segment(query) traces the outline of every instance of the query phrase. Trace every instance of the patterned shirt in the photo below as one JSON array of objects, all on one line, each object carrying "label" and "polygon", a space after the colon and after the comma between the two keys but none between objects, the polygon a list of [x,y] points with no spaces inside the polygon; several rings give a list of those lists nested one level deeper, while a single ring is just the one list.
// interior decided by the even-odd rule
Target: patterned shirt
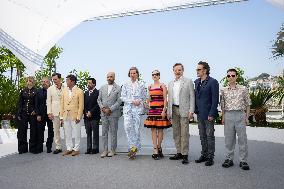
[{"label": "patterned shirt", "polygon": [[231,87],[226,87],[222,90],[221,91],[221,106],[222,110],[226,111],[237,110],[245,111],[247,108],[247,106],[251,105],[251,100],[250,98],[248,89],[244,86],[240,85],[236,85],[236,88],[234,89],[229,88]]}]

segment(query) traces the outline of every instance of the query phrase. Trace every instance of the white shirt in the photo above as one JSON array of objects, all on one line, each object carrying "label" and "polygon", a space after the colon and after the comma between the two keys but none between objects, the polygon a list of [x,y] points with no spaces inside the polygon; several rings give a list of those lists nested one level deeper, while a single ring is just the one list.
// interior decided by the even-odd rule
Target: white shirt
[{"label": "white shirt", "polygon": [[94,89],[93,90],[89,90],[89,97],[91,95]]},{"label": "white shirt", "polygon": [[72,97],[72,89],[68,88],[69,99],[70,98]]},{"label": "white shirt", "polygon": [[178,80],[174,80],[173,89],[173,104],[175,105],[179,105],[179,94],[180,90],[181,78],[182,78],[181,76]]},{"label": "white shirt", "polygon": [[108,85],[108,95],[109,95],[113,87],[113,85]]},{"label": "white shirt", "polygon": [[134,95],[136,90],[138,86],[138,81],[137,80],[134,82],[131,81],[132,89],[131,93],[132,91],[132,100],[136,99],[134,97]]},{"label": "white shirt", "polygon": [[64,89],[64,87],[62,84],[60,90],[55,84],[56,95],[57,94],[59,100],[60,100],[62,92],[62,89]]},{"label": "white shirt", "polygon": [[72,88],[71,90],[68,86],[68,90],[69,98],[73,97],[72,96],[73,90],[76,85],[72,87]]}]

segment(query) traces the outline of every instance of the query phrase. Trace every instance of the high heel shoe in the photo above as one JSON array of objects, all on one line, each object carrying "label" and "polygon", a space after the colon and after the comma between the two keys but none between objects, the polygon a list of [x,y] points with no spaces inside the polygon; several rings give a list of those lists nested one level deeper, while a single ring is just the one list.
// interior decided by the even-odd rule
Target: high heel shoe
[{"label": "high heel shoe", "polygon": [[162,158],[164,157],[161,146],[159,149],[158,147],[158,154],[160,157],[161,158]]},{"label": "high heel shoe", "polygon": [[152,158],[155,160],[159,160],[160,158],[158,153],[155,153],[157,149],[158,148],[154,148],[154,153],[152,154]]}]

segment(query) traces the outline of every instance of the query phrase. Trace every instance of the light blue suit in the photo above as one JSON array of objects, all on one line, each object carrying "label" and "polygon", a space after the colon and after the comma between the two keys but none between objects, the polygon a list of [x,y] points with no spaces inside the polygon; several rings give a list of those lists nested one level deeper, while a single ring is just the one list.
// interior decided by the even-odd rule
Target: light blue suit
[{"label": "light blue suit", "polygon": [[[136,147],[137,147],[139,151],[141,149],[140,136],[140,125],[141,121],[140,119],[142,114],[144,114],[144,103],[146,99],[147,91],[144,84],[143,83],[138,81],[133,89],[132,82],[129,82],[122,86],[121,97],[121,99],[124,103],[123,109],[124,121],[124,126],[127,137],[128,138],[129,148]],[[141,101],[139,106],[135,106],[132,102],[133,100],[137,100]]]}]

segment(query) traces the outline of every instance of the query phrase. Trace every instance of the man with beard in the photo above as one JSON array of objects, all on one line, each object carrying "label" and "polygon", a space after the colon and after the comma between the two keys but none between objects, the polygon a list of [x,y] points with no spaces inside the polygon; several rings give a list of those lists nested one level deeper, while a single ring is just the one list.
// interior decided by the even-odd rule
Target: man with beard
[{"label": "man with beard", "polygon": [[[117,136],[118,120],[121,114],[120,110],[121,98],[120,100],[121,91],[121,87],[114,82],[115,80],[115,73],[110,71],[107,75],[107,80],[108,84],[103,85],[100,89],[99,92],[98,103],[100,107],[101,111],[102,128],[102,132],[103,148],[104,150],[101,156],[103,158],[107,156],[110,157],[114,156],[116,152],[117,142]],[[111,146],[111,150],[109,152],[108,149],[108,133],[110,129]]]},{"label": "man with beard", "polygon": [[59,115],[60,111],[60,104],[61,96],[62,92],[65,87],[62,84],[61,78],[61,74],[59,73],[54,73],[53,75],[52,73],[52,78],[54,85],[48,88],[47,93],[47,98],[46,102],[47,106],[47,110],[48,118],[53,121],[54,135],[54,140],[56,147],[55,152],[54,150],[53,154],[57,154],[62,152],[61,140],[60,133],[60,119]]},{"label": "man with beard", "polygon": [[95,154],[99,153],[99,131],[100,113],[100,109],[97,100],[99,95],[99,91],[95,88],[96,84],[96,80],[93,78],[88,78],[87,80],[87,84],[88,90],[85,92],[84,97],[84,118],[87,137],[87,150],[85,154]]},{"label": "man with beard", "polygon": [[209,76],[210,72],[210,67],[208,63],[200,61],[197,66],[197,75],[199,78],[195,80],[195,95],[196,105],[195,112],[197,115],[199,132],[202,149],[201,151],[201,155],[199,159],[195,160],[196,163],[200,163],[205,162],[205,166],[212,166],[214,163],[213,158],[214,160],[215,146],[214,125],[214,121],[218,114],[217,108],[219,100],[219,84],[217,80]]},{"label": "man with beard", "polygon": [[39,153],[43,151],[44,133],[45,127],[47,123],[48,129],[48,137],[46,143],[47,153],[51,153],[52,144],[54,135],[53,130],[53,125],[52,120],[49,119],[47,113],[47,107],[46,103],[47,95],[47,90],[50,86],[50,81],[47,77],[43,77],[41,82],[42,84],[42,88],[38,89],[36,97],[36,104],[37,124],[37,150]]}]

